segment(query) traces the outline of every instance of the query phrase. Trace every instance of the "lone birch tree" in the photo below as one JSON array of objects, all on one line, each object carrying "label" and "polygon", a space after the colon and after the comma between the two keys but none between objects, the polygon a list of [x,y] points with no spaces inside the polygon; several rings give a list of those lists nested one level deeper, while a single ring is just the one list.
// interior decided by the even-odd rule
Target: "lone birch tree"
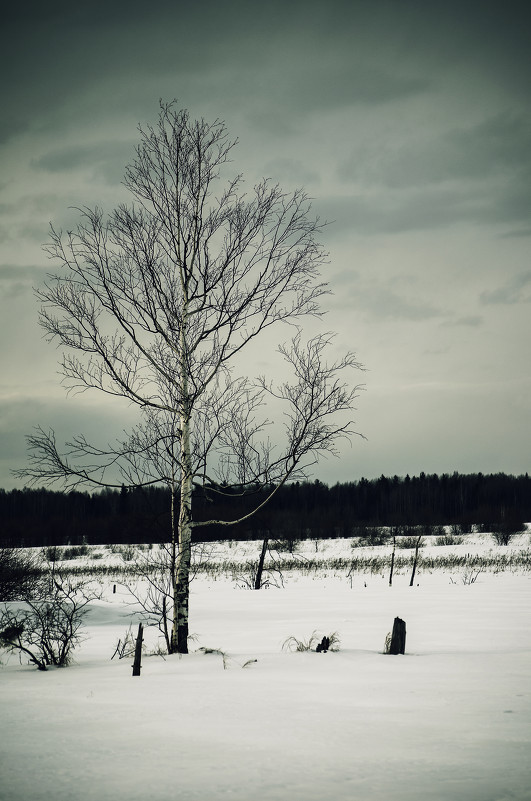
[{"label": "lone birch tree", "polygon": [[[105,217],[101,209],[81,208],[79,225],[65,234],[52,227],[47,251],[60,267],[36,293],[42,304],[40,321],[49,338],[62,345],[62,375],[67,389],[96,390],[138,406],[140,423],[124,441],[100,448],[79,434],[60,451],[54,433],[40,428],[29,438],[29,465],[15,473],[33,483],[61,481],[65,487],[81,484],[111,486],[165,483],[171,488],[172,516],[170,574],[173,614],[169,651],[187,653],[189,584],[193,527],[201,525],[231,525],[242,520],[193,520],[192,491],[199,485],[217,493],[236,486],[242,494],[265,485],[270,490],[247,516],[256,512],[288,480],[301,477],[325,453],[336,453],[338,440],[353,435],[351,412],[357,389],[342,380],[343,369],[360,366],[351,352],[330,364],[326,359],[331,335],[318,335],[303,343],[299,322],[305,317],[321,315],[319,301],[327,289],[318,272],[327,257],[317,240],[323,225],[310,215],[310,201],[302,189],[289,194],[265,179],[245,194],[242,176],[227,178],[229,159],[235,143],[229,139],[224,122],[195,120],[173,103],[161,103],[158,126],[139,127],[140,141],[131,164],[126,169],[124,183],[132,198]],[[235,376],[243,350],[269,329],[284,323],[294,324],[295,336],[278,350],[294,376],[277,386],[264,377]],[[283,445],[267,439],[268,420],[263,414],[272,406],[281,409]]]}]

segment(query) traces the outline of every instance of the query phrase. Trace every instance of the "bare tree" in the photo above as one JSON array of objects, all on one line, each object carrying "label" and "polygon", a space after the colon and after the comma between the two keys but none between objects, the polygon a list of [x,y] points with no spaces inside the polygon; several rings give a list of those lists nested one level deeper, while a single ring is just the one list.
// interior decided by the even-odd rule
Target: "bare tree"
[{"label": "bare tree", "polygon": [[[106,219],[100,209],[80,208],[81,221],[75,230],[64,235],[52,227],[48,252],[62,267],[37,294],[42,303],[41,323],[50,338],[63,345],[62,371],[67,389],[94,389],[137,405],[142,421],[127,440],[100,450],[80,435],[59,452],[53,431],[38,430],[29,438],[30,463],[16,474],[32,481],[113,486],[111,476],[121,471],[119,484],[165,483],[171,488],[173,558],[170,562],[173,610],[170,650],[187,653],[189,581],[193,527],[210,524],[231,525],[239,520],[193,520],[192,491],[198,484],[217,493],[236,485],[243,494],[264,485],[272,489],[259,508],[289,479],[299,478],[325,453],[335,453],[339,438],[354,434],[350,414],[356,392],[339,377],[344,368],[360,366],[351,353],[329,365],[325,357],[331,336],[318,335],[304,345],[297,325],[306,315],[320,315],[319,300],[326,290],[317,270],[327,257],[317,240],[323,224],[310,216],[310,201],[301,189],[289,194],[265,179],[245,195],[241,176],[226,178],[234,142],[229,140],[224,122],[193,121],[185,110],[161,103],[158,127],[141,128],[135,159],[126,169],[124,182],[132,197],[131,205],[120,205]],[[263,377],[254,381],[233,375],[241,352],[260,335],[281,323],[296,325],[294,339],[279,350],[296,377],[276,387]],[[264,407],[274,402],[284,413],[285,445],[277,450],[267,438]]]}]

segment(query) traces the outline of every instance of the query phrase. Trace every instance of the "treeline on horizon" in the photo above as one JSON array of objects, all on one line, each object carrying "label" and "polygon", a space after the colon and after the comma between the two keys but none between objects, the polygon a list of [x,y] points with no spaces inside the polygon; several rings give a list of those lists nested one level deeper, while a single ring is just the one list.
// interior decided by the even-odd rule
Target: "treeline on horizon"
[{"label": "treeline on horizon", "polygon": [[[193,531],[196,541],[276,538],[292,540],[297,539],[359,536],[369,527],[392,526],[405,533],[411,526],[435,527],[445,525],[459,526],[463,533],[472,531],[475,526],[488,531],[501,526],[518,530],[524,521],[531,521],[531,479],[528,474],[517,476],[502,474],[459,474],[427,475],[422,473],[415,477],[388,477],[327,485],[319,481],[291,483],[281,487],[271,501],[256,515],[238,526],[200,526]],[[150,543],[167,542],[170,538],[170,491],[163,487],[127,489],[105,490],[93,493],[78,491],[63,492],[44,489],[0,490],[0,544],[12,547],[25,547],[76,544]],[[261,488],[251,495],[242,497],[235,492],[229,497],[210,491],[196,490],[193,503],[195,521],[218,519],[233,520],[248,512],[267,495],[268,488]]]}]

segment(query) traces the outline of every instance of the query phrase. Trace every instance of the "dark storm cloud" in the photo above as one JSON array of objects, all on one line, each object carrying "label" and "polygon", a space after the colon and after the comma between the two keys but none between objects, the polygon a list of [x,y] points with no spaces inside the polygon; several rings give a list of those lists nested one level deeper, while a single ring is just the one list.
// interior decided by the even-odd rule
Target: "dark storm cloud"
[{"label": "dark storm cloud", "polygon": [[[3,46],[0,51],[1,64],[9,92],[0,123],[0,142],[27,130],[63,128],[72,121],[56,112],[69,101],[83,103],[83,98],[94,90],[103,104],[110,105],[117,111],[126,107],[136,95],[142,97],[146,79],[172,70],[183,79],[187,74],[200,72],[219,57],[219,49],[209,31],[210,25],[218,13],[214,5],[198,27],[188,4],[178,3],[164,7],[158,15],[154,7],[146,4],[124,2],[80,4],[50,3],[43,14],[39,4],[24,4],[24,15],[12,11],[5,20]],[[124,88],[123,94],[116,86],[121,80]]]},{"label": "dark storm cloud", "polygon": [[104,104],[117,110],[132,104],[140,114],[152,92],[151,81],[172,88],[172,97],[193,88],[194,97],[217,98],[221,80],[227,103],[249,104],[257,122],[283,115],[285,122],[309,111],[321,112],[355,103],[385,103],[427,90],[449,66],[473,63],[494,81],[509,82],[517,92],[530,62],[524,5],[517,3],[501,10],[495,4],[388,2],[263,2],[142,3],[117,1],[111,3],[71,4],[63,3],[11,5],[4,19],[3,72],[8,91],[1,122],[3,140],[30,128],[66,124],[63,118],[50,112],[90,91]]}]

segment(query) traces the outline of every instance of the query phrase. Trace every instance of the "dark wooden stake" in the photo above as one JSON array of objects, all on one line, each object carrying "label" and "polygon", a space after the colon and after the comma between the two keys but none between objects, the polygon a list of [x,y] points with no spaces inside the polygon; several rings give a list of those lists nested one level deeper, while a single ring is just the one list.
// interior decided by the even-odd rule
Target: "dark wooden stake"
[{"label": "dark wooden stake", "polygon": [[405,653],[406,633],[406,626],[405,621],[397,617],[394,620],[389,653],[393,655],[403,654]]},{"label": "dark wooden stake", "polygon": [[264,539],[263,541],[261,553],[256,573],[254,585],[254,589],[257,590],[261,589],[262,585],[262,576],[264,567],[265,559],[267,552],[269,539]]},{"label": "dark wooden stake", "polygon": [[140,676],[141,670],[141,659],[143,636],[143,628],[142,623],[139,623],[138,633],[136,641],[134,661],[133,668],[132,676]]},{"label": "dark wooden stake", "polygon": [[417,538],[415,548],[415,552],[414,557],[411,577],[409,587],[413,586],[419,558],[419,549],[422,539],[422,535]]},{"label": "dark wooden stake", "polygon": [[397,533],[393,532],[393,549],[392,553],[390,570],[389,579],[389,586],[392,586],[395,559],[396,545],[396,534]]}]

